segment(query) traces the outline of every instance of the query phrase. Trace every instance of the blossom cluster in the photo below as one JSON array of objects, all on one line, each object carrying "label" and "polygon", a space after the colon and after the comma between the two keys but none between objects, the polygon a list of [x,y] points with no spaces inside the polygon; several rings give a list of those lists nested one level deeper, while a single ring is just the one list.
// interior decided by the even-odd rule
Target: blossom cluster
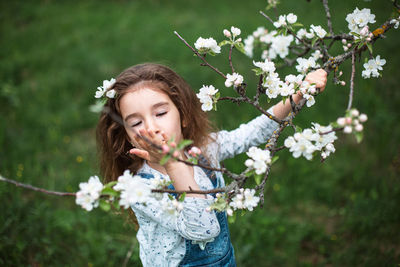
[{"label": "blossom cluster", "polygon": [[386,64],[386,60],[380,58],[380,55],[378,55],[375,59],[371,59],[363,65],[364,69],[362,72],[362,77],[366,79],[366,78],[375,77],[379,77],[380,75],[379,70],[383,70],[382,66]]},{"label": "blossom cluster", "polygon": [[273,25],[277,28],[281,28],[279,27],[285,26],[289,24],[293,24],[296,23],[297,19],[297,16],[292,13],[287,14],[289,15],[280,15],[278,19],[279,20],[273,23]]},{"label": "blossom cluster", "polygon": [[114,98],[116,94],[116,91],[113,89],[110,90],[114,85],[116,81],[113,77],[112,79],[108,80],[104,80],[102,86],[97,87],[97,90],[95,94],[95,98],[101,98],[105,95],[104,94],[109,98]]},{"label": "blossom cluster", "polygon": [[[229,204],[234,210],[241,209],[247,209],[250,211],[252,211],[254,207],[258,205],[260,198],[257,196],[255,196],[255,189],[250,189],[246,188],[246,189],[241,188],[238,194],[233,197],[231,202]],[[229,216],[232,213],[228,207],[227,212]]]},{"label": "blossom cluster", "polygon": [[227,77],[225,82],[225,86],[228,87],[234,86],[235,87],[240,86],[243,82],[243,76],[235,72],[231,74],[227,74],[226,77]]},{"label": "blossom cluster", "polygon": [[198,94],[195,95],[199,98],[199,99],[202,105],[201,107],[203,111],[208,111],[212,110],[214,105],[216,102],[218,98],[218,89],[217,89],[212,85],[207,86],[203,85]]},{"label": "blossom cluster", "polygon": [[221,51],[221,47],[217,44],[216,40],[210,37],[211,38],[205,38],[199,37],[195,43],[195,47],[201,54],[206,53],[215,54],[219,54]]},{"label": "blossom cluster", "polygon": [[118,179],[118,183],[112,188],[115,190],[121,192],[119,204],[126,209],[132,205],[139,203],[145,203],[151,195],[151,189],[149,185],[145,183],[141,177],[136,175],[134,177],[129,170],[125,170],[123,174]]},{"label": "blossom cluster", "polygon": [[80,189],[76,194],[76,204],[82,206],[85,210],[90,211],[94,208],[98,207],[99,203],[99,198],[103,189],[103,185],[100,181],[98,176],[91,176],[88,181],[89,182],[81,183],[79,184]]},{"label": "blossom cluster", "polygon": [[300,57],[296,59],[297,62],[296,69],[299,73],[306,74],[309,70],[314,69],[320,67],[320,65],[315,61],[318,60],[320,57],[320,52],[314,52],[317,54],[314,54],[310,57],[308,59]]},{"label": "blossom cluster", "polygon": [[310,84],[306,81],[304,81],[300,86],[300,92],[301,92],[303,96],[307,101],[306,103],[307,107],[310,107],[315,104],[315,99],[314,97],[318,92],[315,84]]},{"label": "blossom cluster", "polygon": [[[160,207],[163,210],[172,215],[177,215],[183,208],[183,204],[182,202],[184,198],[176,199],[165,193],[152,193],[152,189],[163,189],[172,183],[159,177],[155,177],[151,179],[145,179],[137,175],[132,175],[129,170],[125,170],[123,174],[118,177],[118,181],[110,183],[109,185],[114,185],[112,188],[107,185],[103,185],[100,181],[98,176],[94,176],[90,177],[88,182],[80,183],[80,190],[76,194],[76,204],[82,206],[85,210],[90,211],[94,208],[98,207],[100,201],[109,205],[112,202],[118,200],[118,205],[126,209],[136,204],[145,204],[153,200],[159,201]],[[104,193],[105,199],[100,200]],[[110,196],[107,199],[105,196]]]},{"label": "blossom cluster", "polygon": [[353,132],[353,131],[357,132],[361,132],[363,129],[363,125],[361,124],[368,120],[368,118],[366,114],[361,114],[358,110],[353,108],[347,112],[345,117],[339,117],[336,122],[340,127],[344,127],[343,132],[348,134]]},{"label": "blossom cluster", "polygon": [[245,165],[250,169],[252,169],[256,171],[254,172],[258,175],[265,173],[267,169],[267,167],[271,162],[271,158],[270,151],[268,150],[263,150],[257,147],[251,147],[247,153],[246,153],[250,158],[245,161]]},{"label": "blossom cluster", "polygon": [[294,136],[289,136],[284,142],[285,147],[289,148],[289,151],[292,152],[293,157],[297,158],[303,155],[306,159],[311,160],[315,151],[320,151],[322,158],[328,157],[331,153],[335,152],[335,148],[333,142],[337,139],[336,134],[332,129],[332,126],[322,126],[317,123],[313,123],[313,127],[294,134]]},{"label": "blossom cluster", "polygon": [[244,40],[244,50],[246,55],[253,58],[253,52],[255,44],[260,44],[267,47],[267,48],[263,50],[262,59],[274,59],[278,56],[283,59],[287,57],[289,53],[289,47],[295,38],[291,35],[286,36],[278,33],[276,30],[270,31],[270,32],[263,27],[260,27],[250,35]]},{"label": "blossom cluster", "polygon": [[371,14],[371,10],[366,8],[361,9],[360,11],[356,6],[356,9],[351,13],[346,16],[346,20],[348,23],[348,27],[350,31],[350,34],[355,33],[360,34],[361,29],[362,29],[370,23],[375,23],[375,15]]},{"label": "blossom cluster", "polygon": [[[230,31],[226,29],[223,30],[223,34],[228,38],[233,41],[235,38],[241,34],[241,30],[240,29],[233,26],[232,26]],[[238,40],[239,41],[241,41],[240,37]]]}]

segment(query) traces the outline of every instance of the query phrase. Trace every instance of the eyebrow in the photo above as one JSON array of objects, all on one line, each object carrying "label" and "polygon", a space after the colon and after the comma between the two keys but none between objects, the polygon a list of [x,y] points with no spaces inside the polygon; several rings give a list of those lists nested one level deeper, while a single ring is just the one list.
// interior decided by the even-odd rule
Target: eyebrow
[{"label": "eyebrow", "polygon": [[[155,109],[161,106],[168,105],[169,105],[169,103],[165,101],[161,101],[163,102],[159,102],[153,105],[152,108],[153,109]],[[124,120],[126,122],[131,118],[137,116],[137,115],[136,111],[135,113],[132,113],[127,116]]]}]

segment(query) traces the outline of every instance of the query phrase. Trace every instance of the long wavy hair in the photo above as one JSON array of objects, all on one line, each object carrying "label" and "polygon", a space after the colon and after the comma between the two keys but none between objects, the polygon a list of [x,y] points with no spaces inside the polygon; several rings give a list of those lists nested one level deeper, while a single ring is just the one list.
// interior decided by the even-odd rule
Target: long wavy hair
[{"label": "long wavy hair", "polygon": [[209,140],[209,135],[212,128],[206,113],[201,109],[201,105],[191,87],[175,72],[169,68],[160,64],[148,63],[133,66],[125,70],[117,77],[112,89],[116,90],[116,97],[107,99],[105,107],[109,112],[103,112],[100,116],[96,131],[97,146],[100,159],[100,170],[105,182],[115,181],[128,168],[134,175],[143,164],[144,160],[139,157],[126,154],[132,147],[127,133],[123,125],[113,118],[112,114],[121,117],[119,105],[120,99],[130,90],[138,86],[145,84],[149,84],[168,95],[179,111],[181,120],[181,125],[186,122],[182,130],[183,138],[193,140],[193,145],[203,147]]}]

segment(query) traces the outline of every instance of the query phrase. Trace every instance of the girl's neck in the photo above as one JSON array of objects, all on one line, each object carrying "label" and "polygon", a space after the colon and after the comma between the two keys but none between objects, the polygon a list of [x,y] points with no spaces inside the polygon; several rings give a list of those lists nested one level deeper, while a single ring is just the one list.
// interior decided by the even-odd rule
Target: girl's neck
[{"label": "girl's neck", "polygon": [[167,172],[165,168],[161,165],[156,163],[148,162],[146,163],[152,168],[163,174],[167,175]]}]

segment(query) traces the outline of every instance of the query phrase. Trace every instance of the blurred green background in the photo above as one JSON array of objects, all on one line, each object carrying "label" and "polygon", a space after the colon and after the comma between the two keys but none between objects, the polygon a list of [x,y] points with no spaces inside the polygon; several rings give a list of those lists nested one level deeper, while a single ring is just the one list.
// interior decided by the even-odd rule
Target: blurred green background
[{"label": "blurred green background", "polygon": [[[231,89],[224,87],[224,81],[209,69],[199,66],[200,62],[172,32],[177,31],[192,45],[198,37],[213,37],[219,41],[223,39],[222,30],[233,25],[240,28],[244,38],[259,26],[272,27],[258,12],[267,6],[266,0],[240,1],[227,0],[129,1],[0,1],[0,173],[6,177],[52,190],[75,192],[79,184],[98,172],[94,130],[98,116],[87,109],[94,101],[94,92],[104,79],[115,77],[124,69],[137,63],[152,62],[167,64],[184,77],[196,91],[204,84],[214,84],[225,95],[233,95]],[[265,206],[238,218],[230,227],[238,266],[397,266],[400,262],[400,148],[399,105],[400,30],[390,30],[386,39],[377,41],[373,51],[387,60],[381,79],[361,79],[362,62],[357,64],[354,106],[369,116],[365,129],[365,139],[358,145],[353,136],[339,134],[340,138],[335,144],[337,151],[325,163],[292,158],[287,150],[279,152],[280,158],[273,168],[267,187]],[[140,266],[134,227],[127,217],[96,210],[89,213],[76,206],[73,197],[56,197],[18,188],[10,184],[0,183],[0,266],[121,266],[133,245],[133,252],[127,265]],[[348,89],[328,82],[327,90],[317,98],[317,103],[298,116],[296,123],[302,127],[309,127],[312,121],[325,125],[343,115],[347,105]],[[357,8],[369,7],[376,16],[376,26],[388,18],[393,8],[390,1],[351,1],[330,2],[334,30],[347,32],[346,15]],[[280,13],[294,12],[304,25],[317,24],[327,27],[321,1],[283,0],[278,9]],[[257,112],[244,104],[239,107],[230,103],[219,103],[219,111],[209,114],[219,129],[232,129],[256,116]],[[257,79],[252,72],[252,60],[238,53],[234,53],[234,64],[245,77],[250,92],[254,92]],[[211,59],[224,73],[228,73],[227,52],[224,46],[224,54]],[[245,155],[240,155],[236,159],[225,161],[226,166],[235,171],[242,171]],[[348,84],[351,66],[348,62],[341,67]],[[295,72],[294,67],[281,70],[281,75]],[[293,134],[288,128],[283,135]],[[338,44],[337,52],[343,51]]]}]

